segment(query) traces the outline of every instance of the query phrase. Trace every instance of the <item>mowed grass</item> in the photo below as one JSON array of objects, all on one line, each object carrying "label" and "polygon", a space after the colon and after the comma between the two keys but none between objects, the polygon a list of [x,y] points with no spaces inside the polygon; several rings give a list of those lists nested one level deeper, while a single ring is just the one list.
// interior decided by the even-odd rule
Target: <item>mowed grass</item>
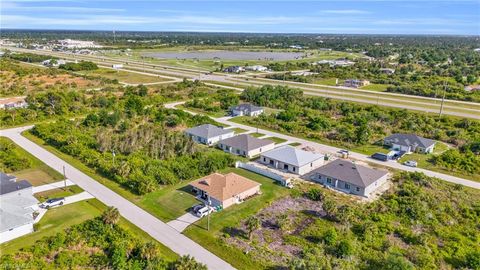
[{"label": "mowed grass", "polygon": [[232,130],[236,133],[234,134],[239,134],[247,132],[248,130],[236,127],[237,128],[231,128],[231,130]]},{"label": "mowed grass", "polygon": [[254,133],[250,133],[249,135],[253,136],[251,137],[256,137],[257,138],[265,136],[265,134],[256,132]]},{"label": "mowed grass", "polygon": [[175,219],[186,213],[191,207],[199,202],[189,190],[189,182],[182,182],[177,184],[165,187],[160,190],[152,192],[143,196],[143,198],[139,199],[137,202],[140,206],[163,221],[167,222]]},{"label": "mowed grass", "polygon": [[15,145],[14,151],[20,156],[25,157],[29,160],[31,164],[30,168],[22,170],[16,171],[9,173],[15,176],[19,179],[24,179],[29,181],[33,186],[37,186],[46,184],[58,181],[64,179],[63,175],[54,170],[38,159],[17,145],[9,139],[4,137],[0,137],[0,143],[11,143]]},{"label": "mowed grass", "polygon": [[164,82],[172,79],[165,78],[160,76],[151,76],[133,72],[129,72],[121,70],[116,70],[104,68],[98,68],[100,69],[89,71],[84,71],[80,73],[82,74],[92,76],[108,78],[109,79],[115,79],[121,82],[135,84],[149,83]]},{"label": "mowed grass", "polygon": [[78,186],[74,185],[72,186],[68,186],[65,188],[59,188],[42,192],[41,192],[34,194],[34,198],[35,197],[41,202],[45,201],[52,198],[56,198],[72,196],[73,195],[78,194],[84,191],[83,189]]},{"label": "mowed grass", "polygon": [[0,245],[0,248],[4,254],[11,253],[32,245],[38,240],[47,236],[52,236],[71,226],[76,225],[100,215],[104,211],[105,207],[102,203],[95,199],[83,201],[54,208],[48,210],[41,220],[35,225],[36,231],[30,234],[21,237]]},{"label": "mowed grass", "polygon": [[269,137],[265,138],[265,139],[273,141],[275,144],[279,144],[287,141],[287,140],[277,137]]},{"label": "mowed grass", "polygon": [[374,91],[383,92],[387,90],[387,88],[391,85],[383,84],[372,84],[365,86],[360,88],[360,89]]},{"label": "mowed grass", "polygon": [[194,224],[188,227],[184,232],[184,234],[215,254],[231,264],[238,269],[264,269],[265,267],[259,263],[256,259],[244,253],[240,250],[225,244],[222,239],[222,236],[226,235],[229,228],[235,228],[242,222],[279,198],[286,196],[290,193],[290,190],[276,184],[274,180],[242,169],[234,168],[229,168],[220,172],[224,173],[233,172],[262,184],[261,188],[262,194],[253,197],[241,204],[231,206],[228,208],[212,214],[210,220],[210,231],[207,231],[207,219],[203,218]]}]

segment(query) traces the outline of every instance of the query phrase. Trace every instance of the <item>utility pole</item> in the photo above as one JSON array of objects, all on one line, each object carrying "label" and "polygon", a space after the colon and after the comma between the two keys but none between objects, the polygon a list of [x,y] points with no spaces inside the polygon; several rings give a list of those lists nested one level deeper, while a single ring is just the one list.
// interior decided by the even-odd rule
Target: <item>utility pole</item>
[{"label": "utility pole", "polygon": [[66,176],[65,167],[63,164],[63,168],[64,182],[64,189],[66,189],[67,185],[66,180]]},{"label": "utility pole", "polygon": [[116,155],[114,150],[112,150],[112,165],[115,166],[115,157]]},{"label": "utility pole", "polygon": [[444,90],[442,99],[440,108],[439,115],[441,118],[443,111],[444,103],[446,92],[446,82],[444,82]]}]

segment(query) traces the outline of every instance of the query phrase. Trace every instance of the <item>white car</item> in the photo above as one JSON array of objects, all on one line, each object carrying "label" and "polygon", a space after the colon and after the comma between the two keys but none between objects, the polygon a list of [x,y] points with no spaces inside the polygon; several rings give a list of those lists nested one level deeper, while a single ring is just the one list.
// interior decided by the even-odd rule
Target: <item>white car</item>
[{"label": "white car", "polygon": [[49,199],[40,205],[41,208],[49,209],[49,208],[60,205],[63,205],[65,201],[65,198],[61,197],[63,198],[55,198]]},{"label": "white car", "polygon": [[417,167],[417,162],[413,160],[408,160],[410,161],[405,161],[403,164],[407,166],[413,167]]},{"label": "white car", "polygon": [[205,207],[198,209],[195,213],[196,216],[201,218],[202,217],[206,216],[213,212],[213,208],[209,207],[210,206],[205,206]]}]

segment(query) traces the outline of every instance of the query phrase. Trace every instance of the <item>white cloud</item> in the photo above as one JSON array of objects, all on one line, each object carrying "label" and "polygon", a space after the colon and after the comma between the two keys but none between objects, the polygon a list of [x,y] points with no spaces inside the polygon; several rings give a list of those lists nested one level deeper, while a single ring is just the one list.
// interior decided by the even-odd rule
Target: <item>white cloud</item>
[{"label": "white cloud", "polygon": [[337,9],[333,10],[325,10],[321,11],[322,13],[333,14],[343,14],[347,15],[362,14],[371,14],[371,12],[363,10],[353,9]]}]

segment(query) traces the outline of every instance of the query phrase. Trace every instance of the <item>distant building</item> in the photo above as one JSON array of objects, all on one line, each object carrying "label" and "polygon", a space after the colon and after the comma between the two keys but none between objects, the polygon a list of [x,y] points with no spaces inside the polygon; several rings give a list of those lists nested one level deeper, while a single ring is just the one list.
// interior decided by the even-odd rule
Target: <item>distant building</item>
[{"label": "distant building", "polygon": [[6,242],[24,235],[33,232],[34,214],[38,209],[38,200],[33,196],[32,185],[26,180],[17,181],[16,177],[5,174],[0,171],[0,243]]},{"label": "distant building", "polygon": [[73,39],[65,39],[63,40],[58,40],[57,43],[60,46],[64,48],[70,49],[79,48],[101,48],[102,46],[97,44],[93,41],[71,40]]},{"label": "distant building", "polygon": [[387,68],[381,68],[378,70],[382,73],[387,74],[391,75],[389,74],[393,74],[395,73],[395,69]]},{"label": "distant building", "polygon": [[245,70],[245,68],[241,66],[230,66],[228,67],[223,69],[223,72],[232,73],[237,73],[244,72]]},{"label": "distant building", "polygon": [[324,185],[347,193],[368,197],[370,195],[387,181],[388,176],[388,172],[386,171],[374,169],[356,164],[350,161],[342,159],[337,159],[319,168],[315,169],[312,173],[311,179]]},{"label": "distant building", "polygon": [[256,106],[251,104],[246,103],[230,108],[232,116],[257,116],[263,113],[264,111],[265,110],[261,107]]},{"label": "distant building", "polygon": [[331,66],[332,67],[338,67],[336,66],[342,67],[351,66],[355,64],[355,62],[349,60],[343,59],[339,59],[335,60],[321,60],[316,63],[321,65],[323,64],[327,64]]},{"label": "distant building", "polygon": [[467,91],[480,91],[480,85],[468,85],[470,86],[465,86],[464,90]]},{"label": "distant building", "polygon": [[312,152],[306,151],[287,145],[288,146],[283,146],[264,153],[260,157],[259,162],[273,167],[282,170],[296,174],[301,175],[305,174],[322,165],[324,161],[324,155],[318,154]]},{"label": "distant building", "polygon": [[219,207],[226,208],[232,205],[240,203],[252,196],[260,193],[260,184],[256,182],[234,173],[229,173],[224,175],[219,173],[214,173],[201,178],[190,183],[193,192],[197,194],[197,199],[198,199],[213,207]]},{"label": "distant building", "polygon": [[24,108],[28,107],[28,103],[25,101],[25,97],[23,95],[22,97],[18,97],[4,98],[0,99],[0,109],[9,109]]},{"label": "distant building", "polygon": [[254,71],[263,72],[268,70],[268,68],[264,66],[258,65],[255,65],[251,66],[247,66],[246,65],[245,70]]},{"label": "distant building", "polygon": [[424,138],[413,134],[408,134],[396,133],[389,136],[384,139],[384,145],[391,146],[393,150],[402,151],[408,153],[412,152],[425,153],[425,154],[433,152],[436,141]]},{"label": "distant building", "polygon": [[299,45],[290,45],[289,48],[296,49],[303,49],[303,47]]},{"label": "distant building", "polygon": [[222,140],[218,142],[218,147],[226,152],[250,158],[258,155],[262,153],[273,149],[275,145],[273,141],[265,139],[260,139],[247,134],[243,134]]},{"label": "distant building", "polygon": [[206,124],[198,126],[185,130],[185,133],[189,136],[196,142],[208,145],[212,145],[217,143],[219,141],[224,139],[229,138],[234,136],[234,130],[225,129],[209,124]]},{"label": "distant building", "polygon": [[367,80],[362,80],[352,79],[348,79],[344,81],[344,86],[346,87],[350,87],[357,88],[369,85],[371,83]]},{"label": "distant building", "polygon": [[42,65],[52,67],[57,67],[61,65],[63,65],[67,63],[66,60],[58,59],[49,59],[42,62]]}]

